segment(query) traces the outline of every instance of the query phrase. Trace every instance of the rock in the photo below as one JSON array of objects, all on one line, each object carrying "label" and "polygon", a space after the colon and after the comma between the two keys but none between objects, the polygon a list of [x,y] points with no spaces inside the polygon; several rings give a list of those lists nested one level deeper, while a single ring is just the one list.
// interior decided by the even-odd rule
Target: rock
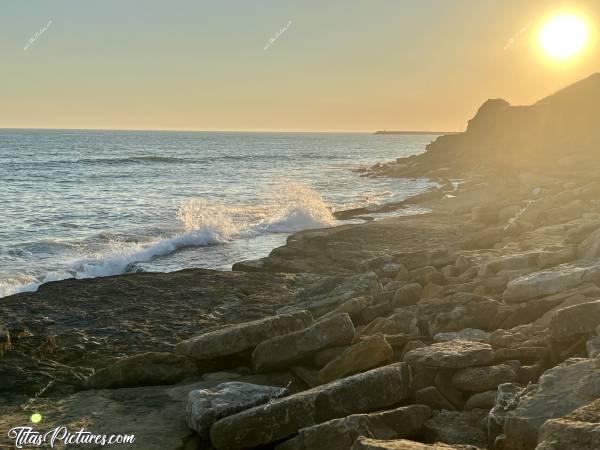
[{"label": "rock", "polygon": [[413,323],[416,313],[416,307],[407,307],[396,310],[396,312],[388,317],[379,317],[361,329],[359,335],[364,336],[378,334],[414,334]]},{"label": "rock", "polygon": [[11,344],[9,331],[0,324],[0,358],[11,348]]},{"label": "rock", "polygon": [[489,344],[491,340],[491,333],[479,329],[467,328],[466,329],[454,332],[448,332],[438,333],[433,336],[434,342],[445,342],[458,339],[463,340],[480,342]]},{"label": "rock", "polygon": [[588,340],[586,344],[587,353],[589,358],[600,358],[600,336],[594,336]]},{"label": "rock", "polygon": [[561,417],[588,403],[600,397],[600,359],[581,359],[573,358],[545,372],[540,379],[538,387],[520,398],[518,406],[505,417],[504,432],[506,436],[506,450],[527,450],[535,448],[537,441],[539,429],[547,420]]},{"label": "rock", "polygon": [[417,435],[420,431],[424,423],[431,415],[431,411],[426,405],[413,405],[388,411],[365,414],[357,414],[338,419],[332,420],[300,430],[298,436],[277,446],[275,450],[348,450],[359,436],[381,439],[407,438]]},{"label": "rock", "polygon": [[549,420],[541,427],[536,450],[561,450],[565,449],[590,450],[597,450],[600,446],[600,399],[599,399],[561,418]]},{"label": "rock", "polygon": [[530,299],[558,293],[565,290],[574,288],[580,284],[588,281],[592,281],[600,275],[600,264],[597,263],[586,266],[577,266],[570,264],[563,264],[552,269],[533,273],[523,276],[509,282],[503,296],[504,301],[510,303],[517,303],[527,301]]},{"label": "rock", "polygon": [[511,366],[505,364],[497,365],[481,367],[470,367],[458,370],[452,377],[452,383],[457,389],[468,392],[482,392],[496,389],[499,384],[515,382],[517,379],[517,375]]},{"label": "rock", "polygon": [[439,284],[444,284],[444,277],[435,267],[431,266],[426,266],[414,270],[409,273],[409,278],[413,280],[422,286],[424,286],[430,283]]},{"label": "rock", "polygon": [[494,362],[499,363],[510,360],[518,360],[524,363],[532,363],[543,360],[546,356],[547,352],[545,347],[523,347],[519,348],[503,348],[495,350],[494,355]]},{"label": "rock", "polygon": [[434,344],[427,347],[412,350],[405,355],[405,361],[412,365],[420,365],[433,368],[448,369],[458,369],[462,368],[482,365],[490,363],[494,357],[494,353],[490,345],[482,343],[462,340],[456,340]]},{"label": "rock", "polygon": [[485,330],[489,330],[496,319],[500,307],[500,303],[490,298],[468,293],[457,293],[441,299],[433,299],[421,300],[417,306],[417,318],[419,329],[425,334],[432,336],[441,332],[459,331],[468,328],[475,328]]},{"label": "rock", "polygon": [[415,393],[415,397],[416,403],[426,405],[435,410],[448,410],[453,411],[456,409],[439,391],[436,387],[432,386],[428,386],[419,390]]},{"label": "rock", "polygon": [[313,364],[316,368],[321,369],[331,361],[343,354],[345,350],[349,348],[349,346],[341,346],[337,347],[332,347],[321,350],[316,353],[315,354],[312,360]]},{"label": "rock", "polygon": [[410,351],[420,348],[427,347],[427,344],[420,340],[409,340],[404,347],[400,356],[402,361],[404,358],[405,354],[409,352]]},{"label": "rock", "polygon": [[368,370],[392,362],[393,352],[392,348],[382,335],[375,335],[361,340],[357,343],[349,347],[338,357],[327,364],[319,373],[319,379],[322,383],[326,383],[359,372]]},{"label": "rock", "polygon": [[405,285],[406,285],[406,281],[396,280],[392,280],[394,281],[390,281],[384,285],[383,292],[386,293],[390,293],[390,292],[394,293],[399,289]]},{"label": "rock", "polygon": [[600,300],[592,302],[584,303],[557,310],[551,320],[549,328],[553,339],[558,341],[582,334],[591,334],[600,323]]},{"label": "rock", "polygon": [[572,261],[577,258],[577,252],[575,247],[570,246],[558,250],[554,250],[544,251],[540,252],[538,256],[537,265],[542,269],[550,268],[551,267]]},{"label": "rock", "polygon": [[403,286],[398,289],[395,293],[393,299],[393,305],[395,308],[414,305],[418,303],[422,289],[423,289],[421,285],[417,283],[411,283]]},{"label": "rock", "polygon": [[482,427],[482,421],[487,416],[488,410],[481,410],[475,409],[468,411],[441,411],[425,422],[423,429],[425,440],[429,442],[443,442],[449,444],[465,444],[483,447],[487,446],[487,436]]},{"label": "rock", "polygon": [[290,370],[293,374],[305,383],[308,387],[312,388],[320,385],[321,383],[319,379],[319,371],[315,369],[307,367],[301,366],[293,366]]},{"label": "rock", "polygon": [[499,385],[497,392],[495,403],[488,416],[487,421],[488,442],[491,449],[496,449],[494,443],[497,437],[501,435],[505,441],[503,433],[505,420],[507,415],[518,406],[520,397],[526,391],[521,387],[512,383]]},{"label": "rock", "polygon": [[577,258],[596,258],[600,256],[600,229],[593,232],[582,242],[578,245],[577,250]]},{"label": "rock", "polygon": [[496,402],[497,390],[489,390],[491,391],[478,392],[472,395],[465,403],[464,408],[465,410],[478,409],[486,409],[488,410],[494,407]]},{"label": "rock", "polygon": [[480,450],[479,448],[469,445],[455,445],[451,446],[443,443],[426,444],[402,439],[400,440],[377,440],[364,437],[360,437],[354,444],[350,450]]},{"label": "rock", "polygon": [[321,319],[327,318],[335,315],[341,313],[347,313],[350,317],[354,323],[360,323],[362,319],[362,315],[365,310],[370,307],[374,305],[375,302],[373,297],[368,297],[362,296],[355,298],[351,299],[343,303],[330,312],[322,316]]},{"label": "rock", "polygon": [[434,384],[439,391],[456,409],[461,410],[463,409],[465,401],[465,396],[463,392],[455,388],[452,382],[453,370],[442,370],[435,375]]},{"label": "rock", "polygon": [[252,353],[252,367],[257,372],[265,372],[290,366],[304,359],[325,348],[345,345],[350,343],[354,337],[354,327],[348,314],[344,313],[317,322],[307,328],[295,332],[274,337],[259,344]]},{"label": "rock", "polygon": [[218,420],[236,413],[268,402],[269,400],[284,397],[287,393],[285,388],[265,386],[239,382],[227,382],[219,385],[212,389],[199,389],[189,392],[186,409],[186,418],[189,428],[196,431],[202,438],[208,438],[211,426]]},{"label": "rock", "polygon": [[236,354],[253,349],[259,344],[268,339],[297,331],[310,326],[313,322],[312,316],[306,310],[288,314],[284,314],[250,322],[225,327],[187,340],[181,342],[175,347],[175,351],[179,354],[190,356],[196,359],[203,360]]},{"label": "rock", "polygon": [[[214,389],[220,382],[211,381],[171,386],[151,386],[110,390],[87,390],[59,398],[53,397],[39,397],[29,405],[44,416],[40,426],[41,430],[50,430],[63,426],[74,432],[84,427],[95,434],[103,435],[123,434],[135,436],[135,442],[121,447],[134,450],[176,450],[201,448],[206,449],[211,447],[197,443],[197,434],[186,425],[186,402],[190,391],[201,389]],[[7,429],[29,423],[29,418],[32,412],[17,407],[14,412],[2,415],[0,420],[7,425]],[[244,382],[256,384],[271,383],[284,386],[290,374],[276,377],[252,376],[239,378]],[[94,448],[94,444],[90,446],[67,445],[66,448]]]},{"label": "rock", "polygon": [[411,379],[409,367],[403,363],[397,363],[349,377],[271,402],[267,407],[259,406],[233,415],[216,422],[211,429],[211,439],[216,448],[238,449],[258,446],[281,440],[295,434],[301,429],[334,419],[354,414],[367,412],[391,406],[405,400],[410,394]]},{"label": "rock", "polygon": [[210,366],[203,368],[199,362],[189,357],[163,352],[151,352],[120,359],[115,363],[97,371],[87,379],[87,387],[95,389],[146,386],[166,384],[173,384],[190,377],[197,376],[211,368]]}]

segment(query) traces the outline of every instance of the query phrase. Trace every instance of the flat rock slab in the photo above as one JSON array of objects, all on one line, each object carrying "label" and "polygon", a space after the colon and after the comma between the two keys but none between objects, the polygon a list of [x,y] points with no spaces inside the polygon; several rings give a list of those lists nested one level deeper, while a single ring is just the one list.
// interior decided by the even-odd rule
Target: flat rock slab
[{"label": "flat rock slab", "polygon": [[259,344],[252,353],[252,366],[256,372],[265,372],[288,367],[304,359],[325,348],[347,345],[352,342],[355,332],[353,324],[348,313],[342,313],[317,322],[307,328],[274,337]]},{"label": "flat rock slab", "polygon": [[521,398],[517,407],[508,413],[504,421],[504,433],[506,437],[506,450],[525,450],[534,449],[537,443],[539,430],[546,420],[562,417],[600,397],[600,359],[591,359],[573,358],[545,372],[540,379],[537,388]]},{"label": "flat rock slab", "polygon": [[212,389],[201,389],[193,390],[189,393],[186,408],[186,417],[188,426],[203,437],[208,438],[211,426],[218,420],[244,410],[266,403],[271,399],[284,397],[287,393],[286,388],[275,387],[239,382],[225,382]]},{"label": "flat rock slab", "polygon": [[424,423],[431,415],[431,409],[424,405],[412,405],[388,411],[366,414],[355,414],[344,418],[336,419],[311,427],[300,430],[298,436],[276,447],[276,450],[348,450],[359,436],[381,439],[409,438],[419,433]]},{"label": "flat rock slab", "polygon": [[323,367],[319,373],[319,379],[322,383],[326,383],[359,372],[368,370],[391,362],[393,357],[393,349],[382,335],[375,335],[377,336],[368,337],[349,347],[339,356]]},{"label": "flat rock slab", "polygon": [[401,439],[399,440],[388,440],[390,441],[372,439],[364,437],[360,437],[354,444],[350,450],[479,450],[481,448],[470,445],[449,445],[441,443],[427,444]]},{"label": "flat rock slab", "polygon": [[174,350],[179,354],[186,355],[199,360],[204,360],[237,354],[253,349],[262,342],[277,336],[283,335],[306,328],[313,323],[312,315],[306,311],[297,312],[269,317],[255,321],[229,326],[180,342]]},{"label": "flat rock slab", "polygon": [[[135,435],[135,443],[119,446],[108,446],[104,448],[125,448],[133,450],[180,450],[186,448],[197,448],[197,446],[189,447],[198,437],[187,425],[185,413],[188,392],[199,389],[214,389],[221,381],[204,381],[195,383],[172,386],[157,386],[108,390],[87,390],[60,399],[52,398],[38,398],[25,410],[19,407],[7,409],[0,403],[0,447],[6,437],[6,431],[14,427],[30,425],[30,415],[34,412],[39,412],[42,416],[42,420],[35,428],[45,432],[64,425],[70,430],[75,431],[85,427],[87,431],[102,435],[122,434]],[[289,373],[275,376],[256,375],[238,378],[241,381],[254,384],[276,385],[281,388],[285,387],[289,380]],[[95,446],[75,446],[67,445],[67,448],[87,449]]]},{"label": "flat rock slab", "polygon": [[487,446],[487,435],[482,428],[482,420],[487,416],[488,410],[474,409],[467,411],[442,411],[435,415],[425,423],[423,433],[426,441],[431,442],[444,442],[450,444],[467,444],[482,447]]},{"label": "flat rock slab", "polygon": [[404,358],[406,362],[412,365],[419,365],[432,368],[447,369],[456,369],[484,365],[492,362],[494,358],[494,352],[489,344],[471,341],[457,340],[433,344],[429,346],[412,350],[407,353]]},{"label": "flat rock slab", "polygon": [[239,449],[264,445],[290,437],[302,429],[334,419],[354,414],[363,413],[385,408],[400,402],[410,396],[411,386],[410,368],[405,363],[398,363],[359,374],[274,401],[264,406],[259,406],[225,418],[215,423],[211,430],[211,440],[217,449]]},{"label": "flat rock slab", "polygon": [[534,298],[555,294],[573,288],[587,281],[592,281],[600,275],[600,264],[596,264],[585,266],[578,266],[570,264],[564,264],[553,269],[533,273],[523,276],[509,282],[503,296],[504,301],[511,303],[517,303],[527,301]]}]

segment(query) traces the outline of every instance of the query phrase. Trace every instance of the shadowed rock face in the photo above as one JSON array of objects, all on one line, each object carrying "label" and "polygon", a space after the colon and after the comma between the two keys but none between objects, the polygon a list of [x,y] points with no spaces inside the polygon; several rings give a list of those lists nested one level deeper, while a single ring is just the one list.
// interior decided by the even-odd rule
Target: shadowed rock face
[{"label": "shadowed rock face", "polygon": [[512,106],[503,99],[487,100],[469,123],[466,132],[442,136],[427,147],[429,151],[422,155],[399,160],[399,166],[388,166],[383,170],[401,176],[421,176],[424,170],[434,172],[442,168],[450,168],[460,172],[492,167],[497,168],[527,170],[531,168],[539,169],[560,166],[569,171],[575,163],[596,161],[594,168],[598,168],[598,160],[594,153],[600,143],[600,129],[597,121],[600,116],[600,74],[595,74],[529,106]]}]

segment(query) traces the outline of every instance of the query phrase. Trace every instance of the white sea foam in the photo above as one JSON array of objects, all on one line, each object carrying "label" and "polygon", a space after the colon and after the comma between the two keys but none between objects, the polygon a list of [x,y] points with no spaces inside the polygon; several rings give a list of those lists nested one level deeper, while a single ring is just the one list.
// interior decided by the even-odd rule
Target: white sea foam
[{"label": "white sea foam", "polygon": [[[273,186],[276,193],[270,195],[271,200],[268,205],[257,207],[234,207],[219,203],[211,203],[201,199],[192,199],[182,202],[177,213],[183,231],[170,236],[160,236],[150,242],[134,243],[113,238],[106,242],[98,249],[96,243],[93,251],[82,250],[85,255],[74,256],[63,262],[61,270],[49,272],[37,278],[29,276],[22,276],[0,283],[0,297],[22,292],[34,291],[43,283],[69,278],[89,278],[110,276],[125,273],[131,268],[132,264],[146,262],[158,257],[164,257],[184,248],[224,244],[238,238],[249,238],[268,233],[289,233],[305,229],[326,227],[334,225],[336,221],[323,199],[313,190],[305,186],[289,182],[279,182]],[[105,242],[108,235],[104,233],[102,237]]]}]

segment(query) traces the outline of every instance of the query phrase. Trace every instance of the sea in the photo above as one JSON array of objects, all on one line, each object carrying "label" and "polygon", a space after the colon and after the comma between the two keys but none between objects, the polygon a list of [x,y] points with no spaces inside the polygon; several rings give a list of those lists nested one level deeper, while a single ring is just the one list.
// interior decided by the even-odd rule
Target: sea
[{"label": "sea", "polygon": [[[172,271],[193,267],[229,270],[234,262],[266,256],[274,248],[285,244],[288,235],[301,230],[335,226],[346,222],[336,220],[332,212],[357,207],[368,207],[374,210],[381,204],[399,201],[430,188],[434,183],[425,179],[374,178],[361,176],[360,169],[381,162],[421,153],[436,135],[376,135],[365,133],[284,133],[52,130],[0,129],[0,297],[37,289],[42,283],[70,278],[100,277],[139,271]],[[396,210],[395,215],[419,214],[427,211],[415,207]],[[377,219],[386,215],[372,214]]]}]

